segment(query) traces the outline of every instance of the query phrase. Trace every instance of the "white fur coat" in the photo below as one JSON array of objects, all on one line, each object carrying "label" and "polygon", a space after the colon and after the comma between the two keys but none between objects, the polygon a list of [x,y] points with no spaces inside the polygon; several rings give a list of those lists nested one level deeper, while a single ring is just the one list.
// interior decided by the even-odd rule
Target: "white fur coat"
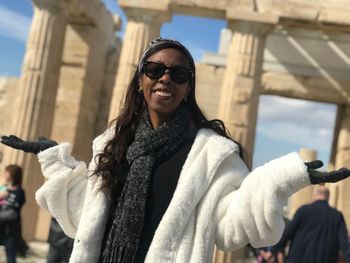
[{"label": "white fur coat", "polygon": [[[278,241],[284,228],[282,209],[290,195],[310,183],[303,160],[294,152],[259,167],[249,174],[246,166],[238,154],[238,146],[233,142],[207,129],[202,129],[198,133],[183,167],[172,199],[156,231],[145,261],[146,263],[186,262],[197,263],[212,262],[214,244],[224,250],[234,250],[249,243],[256,247],[271,245]],[[87,170],[85,163],[77,161],[71,156],[69,144],[61,144],[38,154],[44,176],[48,179],[35,195],[40,206],[49,210],[69,236],[76,239],[70,262],[97,263],[110,204],[103,193],[99,191],[100,179],[95,176],[89,177],[96,165],[93,158]],[[93,145],[93,156],[102,151],[106,141],[113,135],[110,130],[95,139]]]}]

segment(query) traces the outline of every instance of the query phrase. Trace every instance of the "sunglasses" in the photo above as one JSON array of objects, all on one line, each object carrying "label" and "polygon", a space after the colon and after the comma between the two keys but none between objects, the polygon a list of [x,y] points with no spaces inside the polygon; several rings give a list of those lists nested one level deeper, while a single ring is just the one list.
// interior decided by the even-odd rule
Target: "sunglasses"
[{"label": "sunglasses", "polygon": [[169,73],[171,80],[178,84],[183,84],[191,80],[192,78],[192,71],[185,67],[177,65],[169,67],[168,67],[162,63],[157,62],[145,61],[143,64],[142,70],[146,76],[153,80],[157,80],[162,77],[165,73],[167,69],[169,69]]}]

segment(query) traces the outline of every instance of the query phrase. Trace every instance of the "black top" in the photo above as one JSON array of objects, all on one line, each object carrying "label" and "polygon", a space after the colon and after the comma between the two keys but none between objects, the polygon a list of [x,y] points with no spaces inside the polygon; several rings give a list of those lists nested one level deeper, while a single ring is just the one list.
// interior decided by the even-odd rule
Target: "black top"
[{"label": "black top", "polygon": [[68,253],[71,253],[73,247],[74,241],[74,240],[70,238],[66,235],[61,227],[55,218],[52,218],[51,221],[48,240],[49,245],[60,249]]},{"label": "black top", "polygon": [[276,246],[280,251],[284,247],[289,239],[291,242],[287,260],[288,263],[310,263],[314,262],[321,263],[337,263],[339,250],[341,250],[347,262],[350,262],[349,245],[347,235],[347,230],[343,216],[339,211],[329,206],[327,201],[323,201],[319,200],[309,205],[305,205],[298,209],[294,217],[287,225],[281,240]]},{"label": "black top", "polygon": [[[148,196],[147,196],[145,213],[143,229],[134,263],[140,263],[144,261],[155,232],[163,216],[169,205],[175,191],[181,170],[183,166],[194,141],[194,136],[185,140],[181,146],[167,159],[159,163],[155,163],[154,165],[149,188]],[[115,208],[112,204],[107,221],[101,248],[101,255],[104,250],[107,238],[113,222]],[[100,255],[100,262],[102,258]]]},{"label": "black top", "polygon": [[6,205],[12,208],[18,212],[19,213],[21,208],[25,202],[25,194],[24,190],[20,187],[16,187],[16,188],[12,190],[8,189],[7,190],[9,193],[8,197],[6,199],[7,203]]},{"label": "black top", "polygon": [[152,174],[148,196],[146,203],[144,225],[140,240],[139,247],[136,254],[135,262],[139,263],[143,262],[147,253],[155,232],[161,220],[169,205],[175,191],[181,170],[187,157],[193,143],[193,138],[184,142],[184,144],[169,158],[161,163],[156,163],[154,167],[154,171]]}]

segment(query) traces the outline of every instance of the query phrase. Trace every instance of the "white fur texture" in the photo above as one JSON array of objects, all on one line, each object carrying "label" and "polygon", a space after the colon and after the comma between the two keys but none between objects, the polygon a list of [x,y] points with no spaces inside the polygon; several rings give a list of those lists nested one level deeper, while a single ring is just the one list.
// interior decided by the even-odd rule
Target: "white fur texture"
[{"label": "white fur texture", "polygon": [[[283,231],[282,208],[291,194],[310,183],[304,163],[297,154],[293,153],[272,161],[256,169],[249,176],[245,165],[238,155],[238,148],[235,143],[214,133],[212,130],[203,129],[198,132],[195,141],[183,167],[172,200],[157,229],[145,261],[146,263],[183,262],[212,262],[214,244],[225,250],[232,250],[243,246],[248,243],[258,247],[272,244],[278,241]],[[50,179],[38,190],[36,197],[39,204],[49,210],[57,219],[67,234],[76,239],[70,262],[98,263],[108,210],[110,205],[104,194],[99,190],[100,180],[97,176],[87,177],[94,169],[96,164],[93,157],[88,171],[83,163],[75,161],[70,155],[69,145],[62,144],[38,154],[44,175]],[[110,130],[94,140],[93,148],[94,156],[102,151],[105,144],[114,132]]]}]

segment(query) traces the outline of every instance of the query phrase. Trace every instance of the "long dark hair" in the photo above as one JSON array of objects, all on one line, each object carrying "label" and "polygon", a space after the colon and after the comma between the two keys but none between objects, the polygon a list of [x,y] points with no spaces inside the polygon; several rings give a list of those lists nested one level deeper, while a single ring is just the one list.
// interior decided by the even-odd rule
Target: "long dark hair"
[{"label": "long dark hair", "polygon": [[[146,106],[143,95],[139,91],[139,77],[143,74],[142,70],[143,62],[152,55],[163,49],[170,48],[176,49],[183,53],[188,60],[190,69],[193,73],[190,83],[191,89],[187,97],[186,105],[191,115],[192,120],[196,128],[208,128],[213,130],[222,136],[231,139],[229,133],[226,129],[224,123],[220,120],[207,120],[197,104],[195,96],[195,64],[191,54],[182,44],[177,41],[159,38],[152,41],[149,46],[143,54],[140,60],[139,65],[135,72],[127,89],[124,107],[118,117],[111,122],[110,126],[114,126],[114,135],[112,139],[108,141],[102,153],[97,155],[97,166],[94,172],[97,176],[102,176],[101,190],[109,194],[117,190],[119,186],[123,184],[125,177],[123,169],[128,166],[126,159],[126,153],[129,146],[134,139],[134,135],[142,113]],[[239,146],[239,154],[243,159],[242,147],[236,142]]]},{"label": "long dark hair", "polygon": [[8,173],[9,172],[12,183],[13,186],[20,187],[22,186],[22,182],[23,176],[22,169],[20,166],[13,164],[6,166],[5,169]]}]

